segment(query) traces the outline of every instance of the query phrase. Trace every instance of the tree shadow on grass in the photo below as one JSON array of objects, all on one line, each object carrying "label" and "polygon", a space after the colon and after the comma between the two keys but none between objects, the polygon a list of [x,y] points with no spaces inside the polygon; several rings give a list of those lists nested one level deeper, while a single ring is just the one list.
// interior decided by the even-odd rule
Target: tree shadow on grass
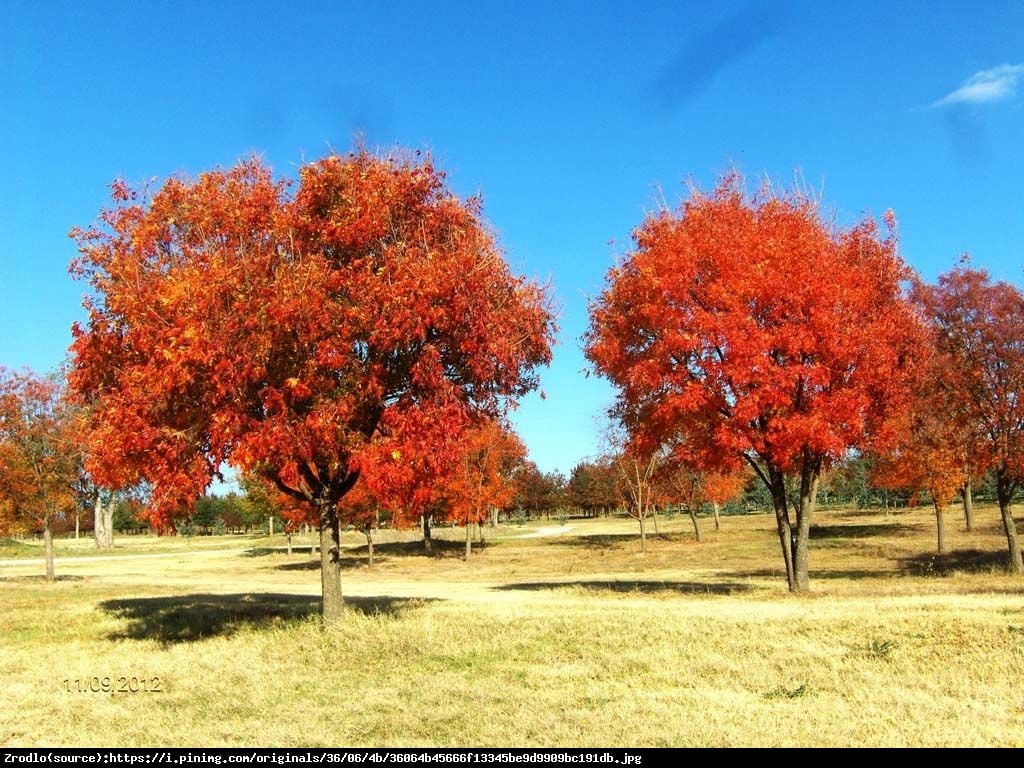
[{"label": "tree shadow on grass", "polygon": [[986,551],[975,549],[961,549],[942,554],[932,553],[924,553],[900,559],[900,570],[906,574],[918,576],[927,575],[949,576],[958,572],[967,573],[1000,572],[1007,568],[1009,560],[1007,551]]},{"label": "tree shadow on grass", "polygon": [[[110,600],[100,603],[101,609],[128,622],[124,628],[109,635],[109,639],[157,640],[166,645],[191,642],[218,636],[229,636],[244,628],[263,628],[320,615],[321,599],[315,596],[267,593],[237,594],[197,594],[188,595]],[[404,610],[423,603],[427,600],[384,596],[368,597],[345,597],[346,607],[368,615],[398,615]]]},{"label": "tree shadow on grass", "polygon": [[[273,567],[278,570],[293,572],[298,571],[319,571],[321,567],[321,562],[318,554],[314,559],[307,556],[296,556],[294,554],[292,559]],[[342,570],[357,568],[367,566],[367,561],[366,557],[357,557],[342,555],[339,561]]]},{"label": "tree shadow on grass", "polygon": [[822,525],[813,525],[810,530],[810,539],[814,540],[838,538],[843,539],[849,539],[911,535],[916,528],[912,525],[895,522],[880,524],[848,525],[844,524]]},{"label": "tree shadow on grass", "polygon": [[[46,576],[41,574],[39,575],[0,576],[0,581],[6,582],[46,583]],[[61,582],[71,582],[84,581],[86,577],[69,575],[57,575],[54,581]]]},{"label": "tree shadow on grass", "polygon": [[754,587],[750,585],[737,582],[677,582],[673,581],[601,580],[585,581],[577,580],[564,582],[529,582],[505,584],[493,588],[502,591],[528,591],[551,590],[565,588],[578,588],[600,592],[655,594],[660,593],[672,593],[692,595],[726,595],[749,591]]},{"label": "tree shadow on grass", "polygon": [[[465,552],[465,541],[435,538],[431,540],[431,552],[427,554],[422,540],[375,543],[374,548],[375,557],[379,556],[424,557],[442,558],[453,557],[462,557]],[[351,553],[357,553],[365,558],[367,554],[368,547],[364,544],[348,550]],[[482,546],[486,549],[494,543],[485,539],[485,544],[481,545],[478,541],[474,540],[472,544],[474,552]]]},{"label": "tree shadow on grass", "polygon": [[[463,557],[465,550],[464,542],[442,539],[433,539],[431,554],[426,554],[422,541],[374,543],[374,561],[382,562],[392,557],[417,557],[450,558]],[[264,557],[273,555],[288,559],[275,568],[286,571],[311,571],[320,569],[320,556],[318,550],[315,555],[310,555],[309,544],[301,547],[296,546],[289,558],[284,547],[260,548],[245,552],[242,557]],[[368,545],[359,545],[354,547],[344,547],[341,554],[340,563],[342,570],[363,567],[368,564]],[[482,545],[474,541],[473,546],[475,552]],[[492,546],[489,541],[483,547]]]},{"label": "tree shadow on grass", "polygon": [[[824,570],[810,569],[809,578],[812,583],[816,580],[844,579],[855,580],[874,578],[886,578],[892,575],[891,571],[881,569],[877,570],[859,569],[844,569]],[[766,578],[779,579],[785,582],[786,576],[784,569],[763,568],[743,571],[729,572],[735,576],[741,578]]]},{"label": "tree shadow on grass", "polygon": [[[593,550],[612,550],[620,547],[634,545],[639,547],[640,543],[639,531],[631,533],[607,534],[585,534],[576,536],[566,535],[540,538],[537,540],[565,546]],[[664,541],[668,542],[683,541],[693,541],[693,535],[683,535],[672,533],[655,533],[648,531],[646,537],[648,541]]]}]

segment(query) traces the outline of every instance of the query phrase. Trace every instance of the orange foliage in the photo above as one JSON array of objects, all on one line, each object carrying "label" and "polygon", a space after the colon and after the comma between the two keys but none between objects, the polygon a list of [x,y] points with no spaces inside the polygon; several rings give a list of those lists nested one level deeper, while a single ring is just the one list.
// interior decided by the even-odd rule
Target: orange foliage
[{"label": "orange foliage", "polygon": [[[897,254],[894,218],[886,216],[889,232],[883,236],[871,218],[842,231],[824,221],[816,202],[801,193],[781,194],[766,186],[753,199],[745,195],[738,175],[726,176],[710,195],[695,191],[678,213],[665,210],[652,215],[634,233],[635,249],[608,273],[606,289],[591,306],[591,324],[585,338],[587,358],[619,389],[616,410],[637,446],[649,451],[678,442],[686,446],[686,462],[703,470],[731,472],[747,462],[771,490],[791,589],[807,587],[806,552],[814,488],[822,471],[851,448],[887,440],[886,425],[906,407],[923,330],[901,287],[911,274]],[[791,538],[785,476],[795,477],[804,500],[797,510],[796,535]]]},{"label": "orange foliage", "polygon": [[80,424],[77,413],[68,406],[59,384],[53,379],[40,377],[30,372],[18,373],[0,368],[0,533],[15,533],[51,527],[57,517],[73,513],[78,501],[75,490],[81,460]]},{"label": "orange foliage", "polygon": [[438,486],[437,496],[453,520],[478,523],[485,520],[490,509],[506,507],[516,495],[515,473],[526,461],[526,449],[519,437],[509,429],[494,421],[486,421],[467,430],[463,435],[457,457],[450,471]]},{"label": "orange foliage", "polygon": [[[455,198],[429,160],[406,156],[377,157],[361,149],[344,157],[332,155],[302,167],[298,184],[277,180],[257,158],[194,180],[173,178],[151,195],[141,196],[120,181],[113,186],[113,205],[93,228],[72,231],[81,253],[71,272],[90,283],[96,297],[87,301],[88,323],[74,328],[72,385],[95,406],[90,468],[100,482],[116,488],[144,479],[153,485],[154,516],[165,523],[202,493],[223,462],[264,476],[283,493],[317,509],[321,521],[336,517],[341,499],[382,456],[429,454],[441,446],[436,463],[454,459],[433,436],[458,432],[474,413],[500,414],[506,401],[536,387],[535,368],[549,362],[553,325],[544,289],[511,273],[480,214],[480,200]],[[377,474],[376,491],[391,491],[408,476]]]}]

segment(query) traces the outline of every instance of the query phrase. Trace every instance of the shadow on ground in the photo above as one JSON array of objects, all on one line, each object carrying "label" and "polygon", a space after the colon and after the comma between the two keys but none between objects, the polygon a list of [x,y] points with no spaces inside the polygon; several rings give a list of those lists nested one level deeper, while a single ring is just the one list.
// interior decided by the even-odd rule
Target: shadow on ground
[{"label": "shadow on ground", "polygon": [[[128,622],[122,630],[108,635],[109,639],[157,640],[165,644],[190,642],[218,636],[228,636],[244,628],[260,628],[320,615],[321,599],[315,596],[267,593],[251,594],[192,594],[176,596],[111,600],[100,603],[101,609]],[[345,597],[347,608],[369,615],[398,615],[407,609],[422,604],[428,600],[381,596],[369,597]]]},{"label": "shadow on ground", "polygon": [[[45,575],[20,575],[18,576],[4,576],[0,577],[0,581],[5,582],[26,582],[45,583],[46,579]],[[57,575],[54,581],[61,582],[75,582],[85,580],[85,577],[68,575]]]},{"label": "shadow on ground", "polygon": [[958,572],[965,573],[997,572],[1008,567],[1008,551],[986,551],[974,549],[961,549],[942,554],[932,553],[924,553],[900,559],[900,568],[905,574],[918,576],[927,575],[947,576]]},{"label": "shadow on ground", "polygon": [[[383,562],[392,557],[421,557],[448,558],[463,557],[465,550],[465,542],[442,539],[434,539],[432,543],[432,550],[430,554],[425,553],[422,541],[374,543],[374,562]],[[243,557],[277,557],[285,561],[275,567],[280,570],[293,571],[320,570],[320,558],[319,551],[311,555],[309,545],[301,547],[296,546],[289,557],[284,547],[271,547],[255,548],[242,554]],[[368,548],[366,544],[353,547],[343,547],[340,559],[341,569],[349,569],[368,566]],[[473,547],[474,552],[491,545],[490,541],[484,545],[474,542]]]},{"label": "shadow on ground", "polygon": [[684,582],[662,581],[612,580],[602,580],[586,581],[578,580],[563,582],[529,582],[505,584],[493,588],[500,591],[528,591],[551,590],[565,588],[578,588],[600,592],[655,594],[660,593],[670,593],[696,595],[706,594],[725,595],[749,591],[754,588],[750,585],[736,582]]},{"label": "shadow on ground", "polygon": [[[630,533],[610,534],[573,535],[569,533],[544,539],[545,543],[549,543],[592,550],[610,550],[626,545],[640,547],[639,531]],[[695,540],[691,534],[663,533],[656,534],[649,529],[645,537],[650,541],[682,542]]]},{"label": "shadow on ground", "polygon": [[[812,583],[816,580],[828,580],[832,579],[855,580],[878,578],[888,578],[894,575],[891,570],[845,569],[825,570],[809,569],[809,578]],[[786,575],[783,569],[764,568],[731,572],[729,574],[739,578],[761,578],[778,579],[785,583]]]},{"label": "shadow on ground", "polygon": [[810,539],[815,540],[836,538],[838,539],[853,539],[862,538],[909,535],[915,532],[914,526],[894,521],[890,523],[880,524],[846,525],[842,524],[824,525],[813,525],[810,530]]}]

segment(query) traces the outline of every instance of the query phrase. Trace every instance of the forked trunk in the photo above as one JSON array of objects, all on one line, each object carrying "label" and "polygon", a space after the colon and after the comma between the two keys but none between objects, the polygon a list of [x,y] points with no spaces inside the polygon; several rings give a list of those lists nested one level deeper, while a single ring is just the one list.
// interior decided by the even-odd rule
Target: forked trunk
[{"label": "forked trunk", "polygon": [[935,511],[937,527],[937,553],[944,554],[946,550],[944,511],[937,501],[933,499],[933,506]]},{"label": "forked trunk", "polygon": [[810,526],[815,504],[819,479],[817,470],[813,467],[808,467],[805,459],[805,467],[802,473],[799,506],[797,510],[797,533],[794,545],[794,565],[795,587],[794,592],[804,592],[809,590],[809,548]]},{"label": "forked trunk", "polygon": [[48,515],[44,521],[44,546],[45,558],[46,580],[52,583],[55,579],[55,574],[54,555],[53,540],[49,517]]},{"label": "forked trunk", "polygon": [[341,587],[340,546],[340,532],[336,510],[330,508],[321,510],[320,527],[320,546],[322,593],[322,616],[325,621],[332,622],[341,619],[343,608],[343,601]]},{"label": "forked trunk", "polygon": [[713,502],[714,525],[716,531],[720,531],[720,506],[718,502]]},{"label": "forked trunk", "polygon": [[966,531],[972,532],[974,523],[974,515],[973,494],[970,479],[965,484],[962,490],[962,495],[963,501]]},{"label": "forked trunk", "polygon": [[687,511],[693,525],[695,534],[695,538],[698,543],[702,542],[702,538],[698,520],[692,506],[687,506]]},{"label": "forked trunk", "polygon": [[785,493],[785,487],[784,476],[777,470],[769,469],[769,490],[771,495],[777,523],[777,530],[786,570],[787,583],[790,591],[797,591],[796,580],[794,568],[794,552],[793,539],[787,499]]}]

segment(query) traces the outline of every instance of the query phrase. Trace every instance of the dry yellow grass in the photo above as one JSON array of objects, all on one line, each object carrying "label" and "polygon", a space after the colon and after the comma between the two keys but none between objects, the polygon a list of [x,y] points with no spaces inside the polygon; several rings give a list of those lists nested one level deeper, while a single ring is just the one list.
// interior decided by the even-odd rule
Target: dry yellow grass
[{"label": "dry yellow grass", "polygon": [[[266,550],[283,540],[123,541],[118,554],[146,553],[166,556],[58,561],[58,583],[42,583],[35,561],[0,568],[2,606],[0,742],[7,745],[523,745],[695,746],[700,745],[1021,745],[1024,740],[1024,580],[1001,573],[998,564],[1003,544],[995,511],[980,509],[981,529],[970,536],[950,524],[954,556],[933,559],[933,519],[923,510],[895,514],[822,512],[812,548],[812,595],[796,597],[785,592],[771,517],[730,517],[699,546],[691,540],[688,519],[663,519],[648,556],[639,555],[635,522],[617,519],[500,528],[469,563],[456,558],[456,543],[440,557],[420,557],[401,532],[381,532],[377,565],[366,568],[361,537],[349,533],[344,585],[351,611],[342,624],[324,629],[316,617],[319,575],[308,553],[287,556]],[[105,677],[161,681],[160,693],[67,691]],[[544,526],[557,536],[526,537]],[[437,533],[458,540],[458,529]],[[58,554],[74,554],[64,542]]]}]

